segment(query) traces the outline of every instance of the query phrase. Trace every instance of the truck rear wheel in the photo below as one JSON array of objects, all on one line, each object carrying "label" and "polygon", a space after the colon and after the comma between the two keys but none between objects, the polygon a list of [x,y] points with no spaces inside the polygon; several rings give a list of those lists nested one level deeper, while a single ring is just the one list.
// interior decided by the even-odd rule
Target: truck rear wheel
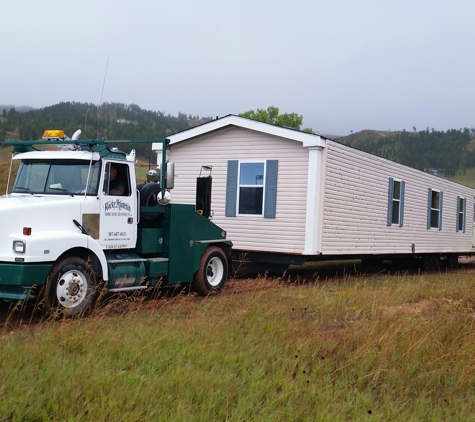
[{"label": "truck rear wheel", "polygon": [[197,272],[195,273],[193,283],[193,289],[199,294],[205,296],[207,295],[212,291],[220,290],[224,285],[227,277],[228,263],[227,257],[221,248],[215,246],[211,246],[206,249],[201,258],[200,266]]},{"label": "truck rear wheel", "polygon": [[45,295],[45,303],[48,311],[56,311],[65,316],[76,316],[85,312],[91,305],[93,301],[96,284],[96,277],[91,265],[83,259],[74,257],[68,257],[57,263],[51,270],[47,281]]}]

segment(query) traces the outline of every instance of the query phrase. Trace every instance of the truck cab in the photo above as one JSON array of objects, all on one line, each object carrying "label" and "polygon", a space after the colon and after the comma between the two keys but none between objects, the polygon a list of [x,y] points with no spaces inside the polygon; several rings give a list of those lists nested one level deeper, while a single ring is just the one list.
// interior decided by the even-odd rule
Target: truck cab
[{"label": "truck cab", "polygon": [[[154,182],[137,185],[135,173],[135,150],[125,153],[108,147],[107,141],[49,140],[41,141],[5,141],[5,145],[14,145],[17,154],[12,157],[12,162],[19,162],[17,175],[10,194],[0,197],[0,299],[25,299],[33,293],[42,296],[47,309],[55,309],[67,315],[78,315],[90,306],[96,290],[100,287],[112,292],[189,283],[202,295],[222,287],[226,278],[231,245],[224,231],[197,213],[192,205],[170,203],[166,184],[173,176],[166,172],[168,165],[164,154],[161,171],[161,183]],[[45,144],[58,145],[64,150],[37,151],[32,147]],[[166,150],[167,140],[157,140],[163,142]],[[154,139],[142,142],[158,142]]]}]

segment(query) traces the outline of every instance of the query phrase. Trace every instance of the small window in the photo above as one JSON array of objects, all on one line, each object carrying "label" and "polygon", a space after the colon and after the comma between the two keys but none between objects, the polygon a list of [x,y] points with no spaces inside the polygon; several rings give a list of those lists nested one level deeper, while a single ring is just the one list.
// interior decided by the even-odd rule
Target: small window
[{"label": "small window", "polygon": [[104,195],[115,196],[130,196],[131,192],[129,188],[130,184],[129,170],[129,166],[126,164],[116,163],[112,163],[108,162],[106,166],[104,182],[103,189]]},{"label": "small window", "polygon": [[465,225],[466,203],[466,199],[462,197],[457,197],[457,220],[456,231],[459,232],[465,232]]},{"label": "small window", "polygon": [[401,227],[403,226],[404,206],[405,182],[397,179],[389,178],[389,190],[388,213],[388,226],[395,225]]},{"label": "small window", "polygon": [[428,229],[433,228],[441,230],[442,228],[442,208],[443,192],[429,188],[428,207],[428,222],[427,227]]},{"label": "small window", "polygon": [[263,215],[263,209],[264,187],[265,162],[241,162],[239,168],[239,175],[238,210],[238,214],[245,215]]}]

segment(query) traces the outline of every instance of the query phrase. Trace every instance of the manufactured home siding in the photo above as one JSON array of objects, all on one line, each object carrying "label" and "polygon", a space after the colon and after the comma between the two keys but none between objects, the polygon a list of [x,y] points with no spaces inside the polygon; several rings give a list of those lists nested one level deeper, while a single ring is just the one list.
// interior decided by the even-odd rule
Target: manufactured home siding
[{"label": "manufactured home siding", "polygon": [[[466,229],[464,233],[456,231],[457,196],[465,197],[467,201],[467,209],[473,209],[473,201],[475,190],[375,156],[331,141],[327,141],[326,156],[326,175],[323,210],[322,254],[326,255],[345,254],[378,254],[411,253],[413,243],[416,253],[447,252],[471,252],[472,226],[471,216],[466,216]],[[394,225],[388,227],[388,186],[391,177],[405,182],[404,215],[402,227]],[[428,206],[428,189],[443,191],[442,224],[441,230],[433,228],[427,230]]]},{"label": "manufactured home siding", "polygon": [[[173,202],[180,203],[195,203],[196,181],[202,165],[212,165],[212,209],[214,213],[213,222],[227,231],[227,237],[232,240],[236,250],[290,253],[300,254],[304,250],[308,159],[308,150],[299,142],[233,126],[171,145],[169,159],[175,163],[175,187],[172,192]],[[225,217],[227,168],[229,160],[278,160],[276,210],[276,218],[265,218],[261,216],[243,216]],[[208,175],[207,171],[202,171],[202,175]]]}]

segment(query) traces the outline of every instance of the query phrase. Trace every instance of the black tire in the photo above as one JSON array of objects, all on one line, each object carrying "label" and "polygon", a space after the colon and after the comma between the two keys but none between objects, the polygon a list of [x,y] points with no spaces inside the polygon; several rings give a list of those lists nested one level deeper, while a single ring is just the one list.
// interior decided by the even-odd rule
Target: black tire
[{"label": "black tire", "polygon": [[422,268],[427,271],[430,270],[439,270],[440,268],[440,258],[438,254],[427,254],[423,256],[422,264]]},{"label": "black tire", "polygon": [[364,258],[360,261],[362,262],[362,267],[364,271],[373,272],[383,267],[383,259],[379,258]]},{"label": "black tire", "polygon": [[62,315],[70,317],[77,316],[85,313],[91,306],[93,302],[96,285],[96,277],[93,269],[91,265],[83,259],[75,257],[67,257],[54,265],[48,276],[45,291],[45,302],[46,310],[52,312],[57,312]]},{"label": "black tire", "polygon": [[[161,190],[160,184],[156,183],[146,183],[140,191],[140,206],[149,207],[156,207],[160,206],[158,199],[158,195],[160,194]],[[147,212],[141,213],[141,218],[148,220],[153,220],[157,218],[161,213]]]},{"label": "black tire", "polygon": [[220,248],[215,246],[211,246],[206,249],[201,258],[200,262],[200,266],[194,277],[193,284],[192,284],[194,291],[203,296],[207,296],[213,291],[220,290],[224,285],[227,278],[228,266],[228,262],[225,252]]},{"label": "black tire", "polygon": [[459,263],[458,259],[459,259],[458,255],[452,254],[451,254],[447,256],[447,266],[449,269],[453,269],[458,267]]},{"label": "black tire", "polygon": [[145,183],[136,183],[136,189],[140,191],[142,191],[140,190],[144,187],[142,186],[145,186]]}]

